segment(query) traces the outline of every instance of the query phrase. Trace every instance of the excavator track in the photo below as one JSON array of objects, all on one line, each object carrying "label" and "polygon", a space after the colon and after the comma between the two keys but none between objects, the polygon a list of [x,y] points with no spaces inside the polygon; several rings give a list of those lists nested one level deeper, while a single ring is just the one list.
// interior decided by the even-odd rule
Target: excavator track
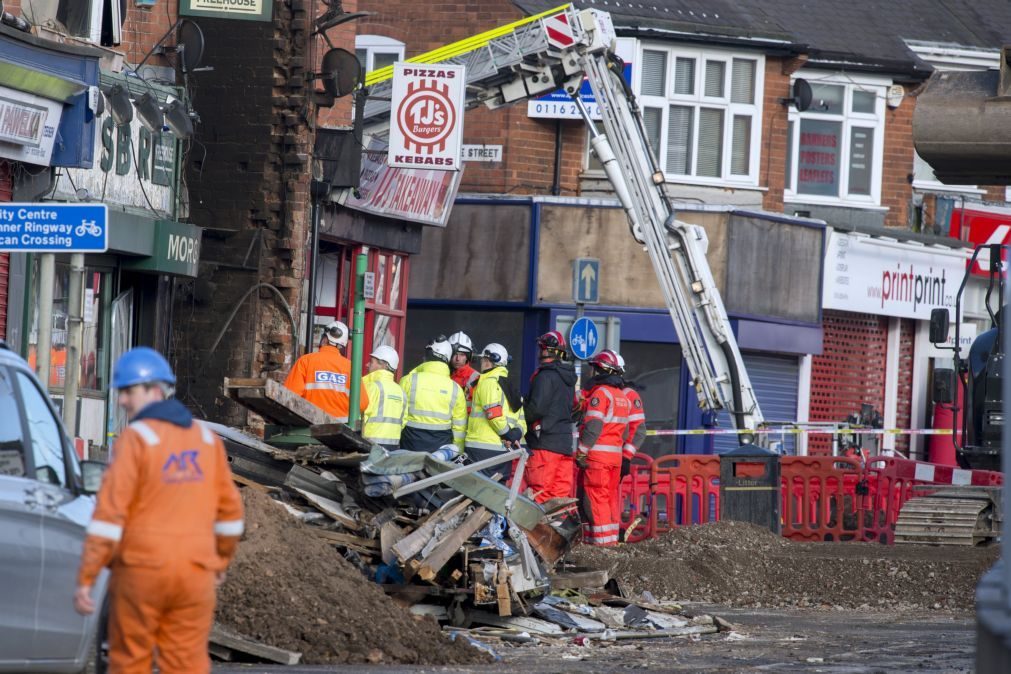
[{"label": "excavator track", "polygon": [[987,545],[999,540],[1001,529],[1000,490],[990,488],[942,488],[937,488],[930,494],[912,498],[902,506],[895,527],[895,544],[903,544],[977,546]]}]

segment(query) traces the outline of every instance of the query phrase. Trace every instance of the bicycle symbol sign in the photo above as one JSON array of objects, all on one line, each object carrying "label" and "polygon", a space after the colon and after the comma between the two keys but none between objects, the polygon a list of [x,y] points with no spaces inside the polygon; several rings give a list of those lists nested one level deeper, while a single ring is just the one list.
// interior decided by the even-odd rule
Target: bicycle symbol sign
[{"label": "bicycle symbol sign", "polygon": [[108,220],[107,207],[103,204],[71,204],[43,202],[39,203],[22,203],[0,204],[0,252],[59,252],[96,253],[108,250]]}]

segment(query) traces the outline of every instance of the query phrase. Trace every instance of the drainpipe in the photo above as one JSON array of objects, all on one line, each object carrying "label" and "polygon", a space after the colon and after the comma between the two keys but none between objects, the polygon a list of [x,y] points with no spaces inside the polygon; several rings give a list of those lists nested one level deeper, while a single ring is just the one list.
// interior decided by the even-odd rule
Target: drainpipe
[{"label": "drainpipe", "polygon": [[349,427],[357,430],[360,418],[360,393],[362,372],[365,313],[364,281],[368,260],[367,253],[360,253],[356,258],[355,281],[355,294],[352,336],[351,380],[349,420]]},{"label": "drainpipe", "polygon": [[81,366],[81,353],[83,346],[84,253],[73,253],[71,257],[71,264],[68,297],[68,322],[67,351],[63,416],[66,429],[73,437],[77,437],[77,400],[79,389]]},{"label": "drainpipe", "polygon": [[38,318],[38,331],[36,351],[36,359],[37,373],[47,392],[49,392],[52,342],[52,317],[55,268],[55,253],[42,253],[39,259],[39,295]]}]

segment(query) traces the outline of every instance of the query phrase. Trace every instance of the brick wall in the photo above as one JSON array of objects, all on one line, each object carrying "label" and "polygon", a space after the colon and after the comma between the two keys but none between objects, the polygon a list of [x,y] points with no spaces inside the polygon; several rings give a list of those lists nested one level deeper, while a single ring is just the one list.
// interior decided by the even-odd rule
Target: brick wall
[{"label": "brick wall", "polygon": [[[192,221],[205,228],[199,279],[181,285],[174,311],[175,322],[173,360],[180,377],[180,398],[209,418],[236,424],[244,423],[245,411],[222,398],[220,390],[223,376],[282,376],[290,368],[294,338],[285,303],[297,319],[300,313],[306,242],[309,223],[309,161],[313,138],[306,80],[310,2],[306,0],[274,3],[274,23],[201,18],[200,24],[209,44],[204,62],[215,69],[192,77],[196,108],[202,119],[193,148],[187,155],[186,174]],[[235,308],[235,315],[216,350],[209,350]],[[269,284],[251,292],[259,284]]]},{"label": "brick wall", "polygon": [[795,59],[786,60],[781,58],[767,57],[765,63],[765,88],[763,102],[761,161],[759,184],[767,188],[763,198],[763,209],[773,212],[782,212],[785,184],[785,173],[787,148],[788,110],[780,101],[790,96],[790,73],[801,64]]},{"label": "brick wall", "polygon": [[914,151],[912,133],[912,122],[916,101],[915,96],[906,96],[898,107],[893,109],[886,105],[881,194],[881,205],[889,209],[885,217],[885,226],[907,228],[910,223],[909,217],[910,201],[912,197],[912,177],[914,162]]}]

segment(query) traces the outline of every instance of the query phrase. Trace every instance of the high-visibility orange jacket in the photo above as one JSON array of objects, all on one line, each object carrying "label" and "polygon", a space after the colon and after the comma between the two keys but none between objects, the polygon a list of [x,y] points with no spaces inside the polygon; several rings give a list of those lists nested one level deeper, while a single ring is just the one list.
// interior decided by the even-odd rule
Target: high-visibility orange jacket
[{"label": "high-visibility orange jacket", "polygon": [[[123,565],[130,567],[173,568],[190,563],[207,570],[225,570],[235,552],[243,527],[242,501],[233,480],[222,441],[203,422],[192,420],[188,428],[156,417],[130,423],[115,443],[113,460],[104,477],[93,518],[88,526],[77,584],[91,586],[103,567]],[[186,411],[175,400],[155,405],[169,406],[173,404]]]},{"label": "high-visibility orange jacket", "polygon": [[626,385],[622,391],[630,405],[630,411],[626,436],[623,448],[623,457],[630,460],[641,447],[646,438],[645,414],[641,397],[635,389]]},{"label": "high-visibility orange jacket", "polygon": [[586,409],[579,433],[577,454],[589,454],[590,460],[609,465],[620,465],[631,409],[631,405],[617,384],[605,380],[591,388],[587,396]]},{"label": "high-visibility orange jacket", "polygon": [[480,373],[468,364],[466,364],[452,371],[451,377],[461,388],[465,394],[467,403],[467,411],[469,416],[471,410],[471,406],[474,390],[480,377]]},{"label": "high-visibility orange jacket", "polygon": [[[345,423],[349,420],[349,397],[351,378],[351,364],[349,359],[342,355],[338,348],[325,343],[317,352],[306,354],[297,360],[285,382],[286,387],[334,417],[340,422]],[[361,389],[360,406],[362,413],[367,409],[369,400],[364,385]]]}]

